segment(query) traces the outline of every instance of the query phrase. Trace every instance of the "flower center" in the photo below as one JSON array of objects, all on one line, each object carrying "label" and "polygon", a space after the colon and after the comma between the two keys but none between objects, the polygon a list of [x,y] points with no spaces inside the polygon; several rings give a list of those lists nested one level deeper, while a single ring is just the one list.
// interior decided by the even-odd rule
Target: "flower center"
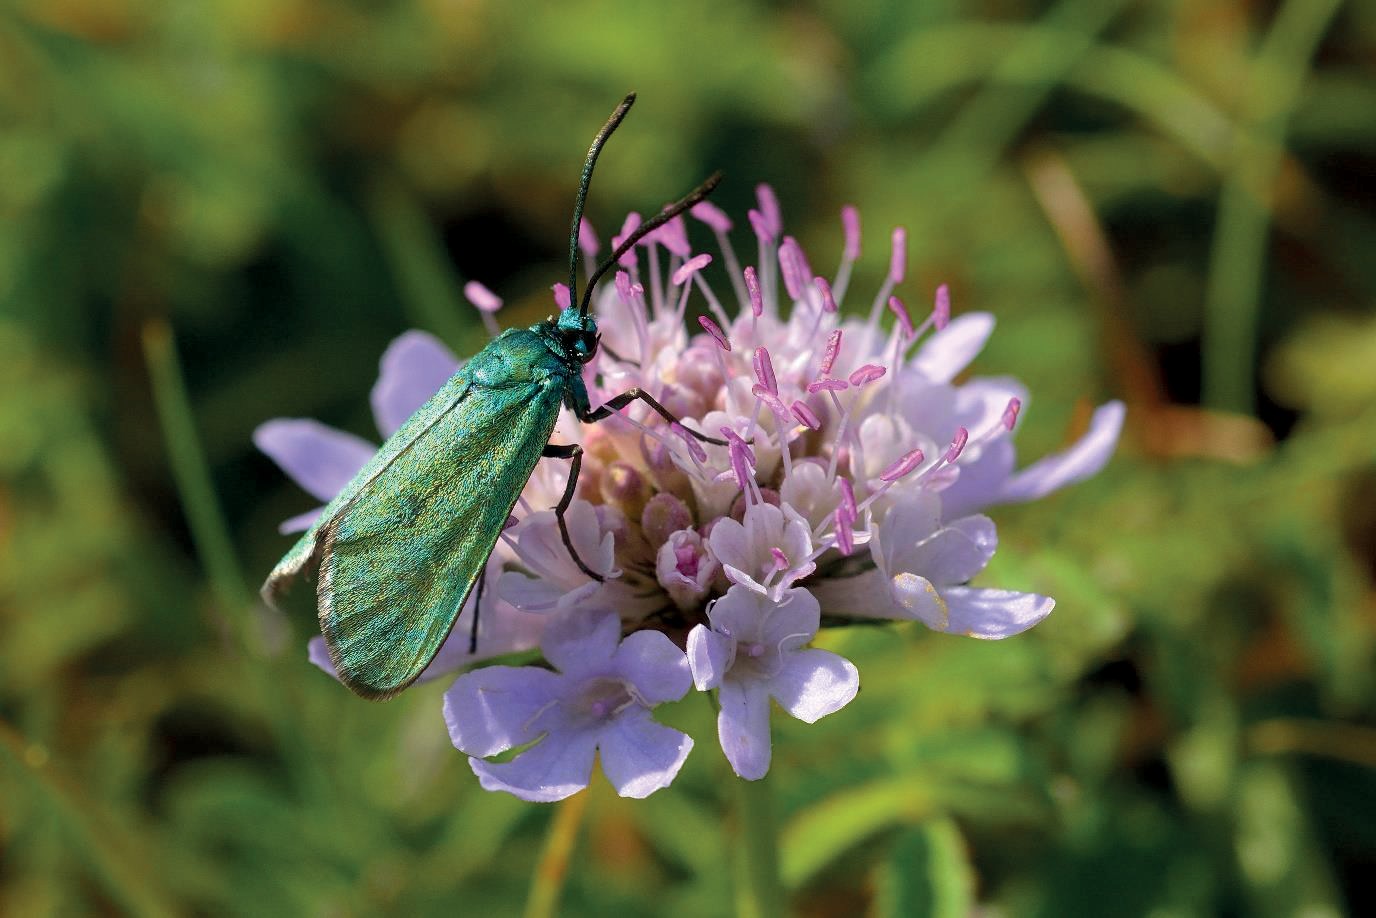
[{"label": "flower center", "polygon": [[578,713],[593,720],[608,720],[628,707],[638,702],[630,685],[623,680],[611,677],[596,677],[589,680],[582,685],[575,702],[575,708]]},{"label": "flower center", "polygon": [[699,555],[693,546],[685,544],[675,548],[676,569],[677,573],[691,580],[697,577],[699,566]]}]

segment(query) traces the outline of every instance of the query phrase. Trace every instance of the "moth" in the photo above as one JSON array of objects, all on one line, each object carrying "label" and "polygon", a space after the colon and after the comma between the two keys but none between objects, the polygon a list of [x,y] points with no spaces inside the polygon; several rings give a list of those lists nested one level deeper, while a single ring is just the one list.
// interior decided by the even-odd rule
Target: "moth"
[{"label": "moth", "polygon": [[[599,350],[598,325],[588,309],[596,283],[641,239],[708,196],[720,181],[719,173],[635,229],[592,274],[580,302],[576,284],[576,248],[582,214],[596,159],[636,99],[633,92],[617,107],[590,145],[579,183],[569,240],[569,307],[532,327],[507,329],[464,365],[382,445],[378,452],[342,490],[268,576],[261,593],[270,604],[279,607],[297,584],[314,579],[319,624],[339,679],[359,696],[382,700],[410,686],[436,656],[476,583],[481,597],[481,574],[519,496],[542,456],[571,461],[568,484],[555,510],[563,542],[579,569],[595,580],[604,579],[577,557],[563,516],[573,499],[581,467],[582,447],[549,443],[562,405],[584,423],[597,423],[639,399],[672,424],[678,420],[644,390],[630,389],[592,410],[581,370]],[[699,440],[725,446],[724,442],[689,430]]]}]

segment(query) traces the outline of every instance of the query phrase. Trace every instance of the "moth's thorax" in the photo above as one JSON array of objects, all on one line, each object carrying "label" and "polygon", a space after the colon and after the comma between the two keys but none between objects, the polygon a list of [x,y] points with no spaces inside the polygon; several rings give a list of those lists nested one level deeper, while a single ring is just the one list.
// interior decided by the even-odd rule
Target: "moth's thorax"
[{"label": "moth's thorax", "polygon": [[496,389],[533,383],[549,382],[563,388],[568,378],[578,376],[582,363],[577,359],[570,359],[554,346],[545,322],[528,328],[509,329],[493,340],[469,361],[465,369],[471,376],[475,384],[490,389]]}]

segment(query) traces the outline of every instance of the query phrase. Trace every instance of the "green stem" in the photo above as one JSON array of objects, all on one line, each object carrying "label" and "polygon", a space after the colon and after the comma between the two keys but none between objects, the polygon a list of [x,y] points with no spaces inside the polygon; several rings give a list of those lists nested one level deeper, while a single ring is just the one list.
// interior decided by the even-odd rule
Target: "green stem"
[{"label": "green stem", "polygon": [[142,335],[144,352],[151,379],[154,400],[164,438],[172,473],[198,556],[205,567],[217,602],[248,648],[252,649],[256,623],[251,619],[255,603],[232,545],[232,540],[212,483],[207,462],[198,437],[171,330],[164,320],[152,320],[144,326]]},{"label": "green stem", "polygon": [[553,918],[558,912],[558,907],[567,876],[569,863],[591,792],[584,790],[558,804],[549,827],[544,850],[534,872],[524,914],[526,918]]},{"label": "green stem", "polygon": [[1234,167],[1229,171],[1221,193],[1204,304],[1203,351],[1203,403],[1212,409],[1252,414],[1255,408],[1253,372],[1256,360],[1258,322],[1272,194],[1285,152],[1283,139],[1308,71],[1308,64],[1342,0],[1289,0],[1279,13],[1254,62],[1251,98],[1246,100],[1246,116],[1239,121],[1234,141]]},{"label": "green stem", "polygon": [[177,356],[173,332],[164,320],[151,320],[144,326],[142,336],[144,353],[151,380],[154,399],[173,477],[198,557],[206,571],[217,606],[226,619],[244,659],[246,672],[245,685],[257,697],[286,757],[304,784],[317,793],[321,786],[321,773],[307,746],[306,734],[296,720],[297,700],[295,684],[283,680],[274,662],[268,659],[264,638],[266,610],[248,585],[234,547],[196,427],[194,415]]},{"label": "green stem", "polygon": [[776,821],[771,787],[766,777],[756,781],[736,780],[736,835],[737,849],[734,860],[736,876],[736,904],[738,918],[773,918],[785,913],[779,866]]},{"label": "green stem", "polygon": [[459,294],[461,281],[429,219],[413,195],[398,179],[381,178],[371,187],[369,199],[370,214],[383,250],[401,294],[401,302],[409,320],[418,327],[428,328],[454,347],[469,343],[471,325],[460,318],[471,313],[463,304]]}]

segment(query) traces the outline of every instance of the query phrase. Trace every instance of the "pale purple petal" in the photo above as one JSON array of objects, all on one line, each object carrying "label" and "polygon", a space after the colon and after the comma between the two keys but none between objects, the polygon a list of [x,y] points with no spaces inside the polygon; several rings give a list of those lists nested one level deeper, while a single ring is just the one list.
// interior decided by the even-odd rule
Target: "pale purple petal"
[{"label": "pale purple petal", "polygon": [[858,670],[851,662],[834,653],[819,649],[806,649],[785,656],[784,668],[770,681],[770,692],[783,708],[795,718],[810,723],[838,710],[850,702],[857,695],[859,684]]},{"label": "pale purple petal", "polygon": [[304,513],[291,517],[279,524],[278,529],[281,534],[288,534],[307,531],[316,522],[319,517],[323,507],[318,507]]},{"label": "pale purple petal", "polygon": [[304,490],[323,502],[333,499],[376,452],[376,446],[361,438],[310,419],[284,419],[267,420],[254,431],[253,440],[258,449],[267,455]]},{"label": "pale purple petal", "polygon": [[687,640],[687,656],[695,685],[699,691],[705,691],[718,687],[731,664],[735,644],[734,640],[703,625],[696,625],[689,633]]},{"label": "pale purple petal", "polygon": [[491,666],[460,675],[444,694],[443,713],[453,745],[466,754],[479,757],[489,756],[533,741],[543,731],[537,717],[559,693],[563,679],[551,671],[536,667]]},{"label": "pale purple petal", "polygon": [[723,564],[722,569],[725,576],[732,584],[737,585],[762,595],[767,595],[768,591],[763,585],[748,574],[740,569],[729,564]]},{"label": "pale purple petal", "polygon": [[823,578],[808,587],[827,616],[869,619],[917,619],[920,612],[933,615],[938,607],[928,600],[921,610],[906,610],[896,603],[890,579],[878,570],[870,570],[857,575],[843,578]]},{"label": "pale purple petal", "polygon": [[654,721],[647,710],[641,708],[627,711],[616,718],[601,731],[598,745],[602,770],[620,796],[640,799],[669,785],[677,775],[693,746],[693,740],[685,734]]},{"label": "pale purple petal", "polygon": [[621,624],[617,616],[609,612],[575,610],[564,617],[551,623],[545,630],[541,644],[542,654],[548,662],[566,675],[576,675],[607,668],[620,642]]},{"label": "pale purple petal", "polygon": [[590,780],[598,735],[596,730],[554,732],[532,747],[523,751],[508,763],[490,763],[478,758],[470,758],[470,765],[484,789],[506,791],[521,799],[532,802],[551,802],[567,798],[587,786]]},{"label": "pale purple petal", "polygon": [[308,640],[308,661],[316,666],[333,678],[338,678],[334,665],[329,656],[328,650],[323,636],[318,636]]},{"label": "pale purple petal", "polygon": [[371,404],[377,426],[384,437],[389,437],[423,404],[442,387],[459,367],[459,363],[450,351],[435,337],[422,331],[412,329],[392,341],[380,359],[379,376],[371,391]]},{"label": "pale purple petal", "polygon": [[762,642],[778,652],[791,650],[807,643],[814,637],[820,625],[820,606],[817,600],[807,589],[800,588],[783,593],[777,603],[760,605],[760,623],[757,627],[757,635],[754,639]]},{"label": "pale purple petal", "polygon": [[955,587],[942,590],[949,610],[949,619],[946,627],[938,630],[984,639],[1002,639],[1025,631],[1047,617],[1054,607],[1054,600],[1046,596],[1005,590]]},{"label": "pale purple petal", "polygon": [[994,318],[991,314],[978,312],[963,315],[955,319],[944,329],[931,335],[924,343],[910,365],[921,372],[934,382],[949,382],[966,367],[982,349],[994,327]]},{"label": "pale purple petal", "polygon": [[1007,479],[998,499],[1003,502],[1018,502],[1038,499],[1062,487],[1088,478],[1098,473],[1112,456],[1120,435],[1125,413],[1125,405],[1119,401],[1111,401],[1099,407],[1092,416],[1088,430],[1075,444],[1065,450],[1042,459]]},{"label": "pale purple petal", "polygon": [[948,631],[949,611],[942,595],[930,581],[917,574],[905,571],[894,574],[889,581],[891,604],[890,613],[893,618],[921,621],[934,630]]},{"label": "pale purple petal", "polygon": [[737,775],[748,780],[758,780],[768,772],[771,758],[771,741],[769,724],[770,696],[764,683],[729,679],[720,686],[718,698],[721,707],[718,718],[718,735],[723,752]]},{"label": "pale purple petal", "polygon": [[971,461],[962,461],[959,466],[959,478],[940,493],[943,511],[948,518],[964,517],[1000,501],[1000,493],[1015,464],[1015,449],[1010,438],[1002,437],[984,446],[978,459]]},{"label": "pale purple petal", "polygon": [[651,706],[681,699],[693,685],[687,657],[668,637],[659,631],[642,630],[627,636],[614,653],[612,663],[614,670],[634,685],[641,699]]},{"label": "pale purple petal", "polygon": [[958,521],[959,525],[945,527],[918,545],[912,551],[903,553],[904,569],[919,573],[934,583],[945,585],[961,584],[971,579],[986,567],[997,546],[997,534],[992,520],[982,516],[973,516]]}]

